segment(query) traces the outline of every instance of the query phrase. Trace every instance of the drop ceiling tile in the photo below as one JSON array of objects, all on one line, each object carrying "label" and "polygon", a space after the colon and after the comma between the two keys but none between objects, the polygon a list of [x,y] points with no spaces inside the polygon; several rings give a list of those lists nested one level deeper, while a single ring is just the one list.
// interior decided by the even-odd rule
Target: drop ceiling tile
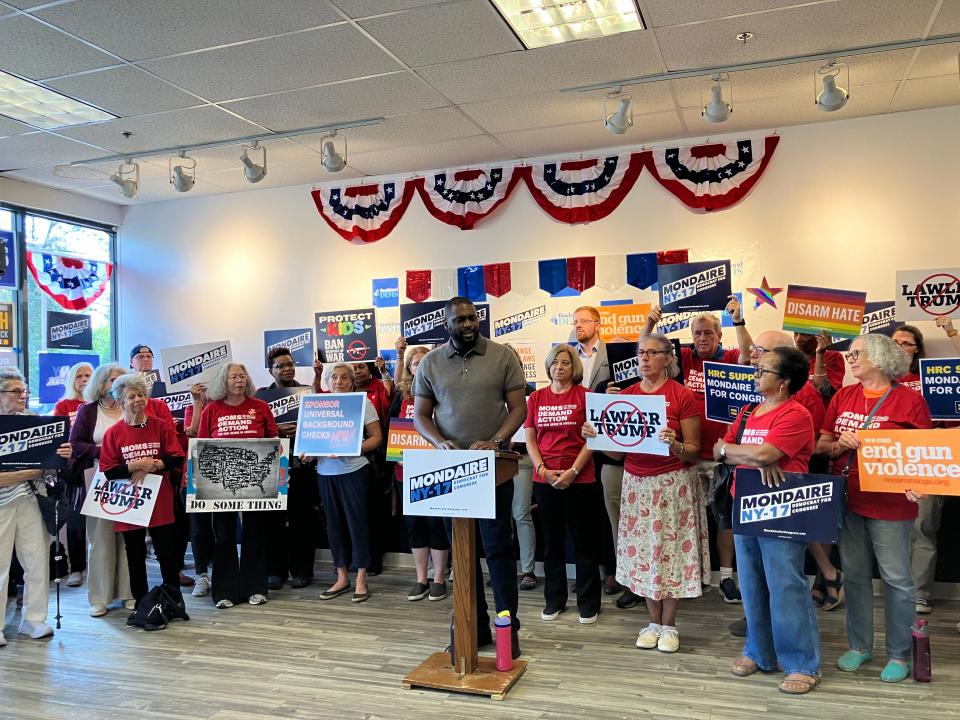
[{"label": "drop ceiling tile", "polygon": [[908,80],[898,94],[894,107],[895,111],[922,109],[950,105],[960,104],[960,84],[956,72],[948,75],[915,79]]},{"label": "drop ceiling tile", "polygon": [[369,0],[333,0],[350,18],[359,18],[420,7],[444,4],[450,0],[378,0],[375,4]]},{"label": "drop ceiling tile", "polygon": [[447,105],[443,97],[408,71],[384,76],[283,93],[269,95],[225,104],[224,107],[251,121],[278,132],[322,125],[328,125],[373,117],[396,115]]},{"label": "drop ceiling tile", "polygon": [[649,27],[660,27],[697,22],[744,14],[774,10],[801,4],[800,0],[724,0],[720,3],[716,0],[685,0],[681,3],[674,0],[644,0],[643,5],[644,10],[643,15]]},{"label": "drop ceiling tile", "polygon": [[916,78],[960,73],[960,43],[951,43],[920,48],[916,62],[911,70],[910,77]]},{"label": "drop ceiling tile", "polygon": [[34,132],[36,128],[7,117],[0,116],[0,138],[16,135],[28,132]]},{"label": "drop ceiling tile", "polygon": [[122,66],[45,82],[48,86],[69,96],[96,106],[122,117],[150,114],[200,105],[202,101],[133,66]]},{"label": "drop ceiling tile", "polygon": [[[655,33],[668,68],[674,70],[728,65],[870,45],[920,37],[938,0],[840,0],[832,3],[805,5],[741,19],[724,19],[694,25],[656,29]],[[754,32],[755,36],[745,47],[736,40],[736,34],[745,30]]]},{"label": "drop ceiling tile", "polygon": [[[548,127],[594,121],[603,122],[605,91],[578,93],[545,93],[513,97],[462,105],[462,109],[486,130],[496,134],[542,127]],[[668,83],[650,83],[624,88],[624,92],[631,95],[634,115],[647,114],[671,110],[675,107]],[[615,103],[608,106],[608,113],[616,108]]]},{"label": "drop ceiling tile", "polygon": [[482,58],[420,68],[418,72],[437,89],[458,104],[547,91],[656,73],[662,71],[652,34],[646,31],[635,31],[614,36],[503,54]]},{"label": "drop ceiling tile", "polygon": [[51,167],[56,164],[89,159],[104,155],[103,151],[72,140],[47,133],[35,132],[0,139],[0,170]]},{"label": "drop ceiling tile", "polygon": [[361,22],[361,26],[409,66],[422,66],[478,57],[525,49],[499,14],[487,0],[466,0],[456,3],[418,8]]},{"label": "drop ceiling tile", "polygon": [[960,32],[960,3],[955,0],[944,0],[930,33],[931,36],[944,35],[956,33]]},{"label": "drop ceiling tile", "polygon": [[39,6],[50,2],[50,0],[4,0],[5,3],[17,7],[15,8],[27,9]]},{"label": "drop ceiling tile", "polygon": [[0,19],[0,69],[34,80],[38,80],[117,64],[119,61],[107,55],[42,24],[26,15],[16,15]]},{"label": "drop ceiling tile", "polygon": [[205,0],[198,2],[175,0],[78,0],[37,11],[37,16],[128,60],[139,60],[195,50],[328,24],[343,19],[326,0],[285,0],[280,4],[255,0]]},{"label": "drop ceiling tile", "polygon": [[[225,140],[262,133],[263,129],[234,117],[214,105],[132,118],[123,118],[100,123],[64,128],[59,134],[106,148],[114,152],[134,155],[138,152],[178,146]],[[133,132],[129,139],[121,136],[124,131]]]},{"label": "drop ceiling tile", "polygon": [[399,70],[400,66],[356,29],[347,24],[332,27],[143,63],[144,67],[186,89],[213,101],[222,101],[287,90]]},{"label": "drop ceiling tile", "polygon": [[525,158],[541,156],[559,155],[616,148],[683,136],[683,129],[676,112],[663,112],[634,117],[634,126],[623,135],[614,135],[607,131],[599,118],[592,122],[574,124],[547,128],[497,133],[496,137],[516,154]]},{"label": "drop ceiling tile", "polygon": [[512,159],[511,152],[487,135],[437,143],[427,146],[420,146],[365,153],[350,154],[349,165],[361,171],[366,175],[399,174],[413,174],[427,170],[452,168],[480,164],[502,160]]}]

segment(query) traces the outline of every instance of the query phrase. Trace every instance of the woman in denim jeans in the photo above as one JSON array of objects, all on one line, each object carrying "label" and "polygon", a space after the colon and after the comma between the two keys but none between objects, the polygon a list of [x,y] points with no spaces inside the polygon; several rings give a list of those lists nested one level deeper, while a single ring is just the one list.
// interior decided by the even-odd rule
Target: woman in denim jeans
[{"label": "woman in denim jeans", "polygon": [[878,334],[867,334],[854,340],[846,357],[857,383],[843,388],[832,398],[825,417],[816,451],[831,455],[834,473],[847,475],[847,503],[839,543],[840,556],[846,579],[846,622],[849,650],[837,660],[840,670],[852,672],[873,659],[873,602],[872,569],[874,559],[878,565],[883,588],[887,663],[880,676],[884,682],[900,682],[910,674],[911,626],[915,616],[913,579],[911,571],[911,533],[921,495],[912,491],[904,493],[862,492],[859,483],[856,450],[859,444],[856,432],[868,425],[870,429],[919,429],[931,427],[930,414],[921,395],[894,381],[908,370],[909,360],[889,337]]},{"label": "woman in denim jeans", "polygon": [[[786,674],[778,686],[781,693],[806,694],[820,683],[820,658],[817,622],[804,571],[806,543],[778,538],[734,535],[747,632],[743,653],[731,666],[731,673],[743,678],[759,671],[771,672],[781,667]],[[805,472],[814,446],[813,422],[809,411],[794,397],[808,381],[809,364],[802,352],[788,347],[778,347],[761,354],[755,365],[755,386],[765,399],[746,419],[743,410],[720,441],[714,445],[714,459],[737,464],[739,468],[759,467],[764,484],[773,487],[781,484],[784,472]],[[740,444],[736,444],[740,426],[745,423]]]}]

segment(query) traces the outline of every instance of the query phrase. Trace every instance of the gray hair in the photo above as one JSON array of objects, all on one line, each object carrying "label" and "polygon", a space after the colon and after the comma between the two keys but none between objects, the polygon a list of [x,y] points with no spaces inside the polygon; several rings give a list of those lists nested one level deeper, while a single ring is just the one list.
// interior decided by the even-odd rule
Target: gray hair
[{"label": "gray hair", "polygon": [[577,351],[570,344],[560,343],[551,348],[551,350],[547,353],[544,364],[547,376],[551,381],[553,379],[549,369],[560,353],[566,352],[570,358],[571,362],[572,377],[571,380],[574,385],[580,384],[583,380],[584,371],[582,362]]},{"label": "gray hair", "polygon": [[105,394],[101,389],[105,382],[109,380],[111,374],[117,372],[121,376],[130,372],[117,363],[107,363],[99,366],[94,370],[93,374],[84,391],[84,399],[88,402],[98,402],[105,395],[110,393],[109,389]]},{"label": "gray hair", "polygon": [[716,332],[720,334],[722,325],[721,320],[716,315],[709,313],[701,313],[692,318],[689,325],[692,333],[693,329],[693,325],[700,322],[708,321],[712,323]]},{"label": "gray hair", "polygon": [[861,341],[861,352],[867,356],[874,365],[892,381],[898,379],[908,371],[910,365],[910,361],[891,338],[878,333],[870,333],[861,336],[855,340]]},{"label": "gray hair", "polygon": [[652,333],[639,339],[637,343],[637,349],[639,350],[641,341],[650,340],[655,341],[666,354],[667,361],[666,372],[668,378],[674,378],[678,376],[680,372],[679,364],[675,355],[673,343],[666,335],[659,333]]},{"label": "gray hair", "polygon": [[18,368],[14,367],[5,367],[0,369],[0,387],[6,388],[7,383],[16,381],[17,382],[24,383],[24,377]]},{"label": "gray hair", "polygon": [[218,370],[212,381],[207,385],[207,396],[210,401],[217,401],[222,400],[227,397],[228,393],[227,388],[228,377],[232,368],[239,368],[245,374],[247,379],[244,393],[246,397],[252,397],[256,394],[256,389],[252,379],[244,364],[234,362],[230,362],[221,366]]},{"label": "gray hair", "polygon": [[131,390],[140,391],[145,397],[149,397],[149,395],[144,378],[138,373],[126,373],[115,379],[111,388],[110,393],[114,400],[121,404],[127,390]]},{"label": "gray hair", "polygon": [[92,373],[94,368],[92,364],[88,362],[81,362],[72,366],[69,372],[65,388],[64,399],[75,400],[83,400],[83,394],[77,391],[74,386],[77,375],[81,369],[88,368]]},{"label": "gray hair", "polygon": [[338,362],[324,367],[323,379],[323,383],[326,387],[330,388],[331,378],[335,369],[342,368],[347,369],[352,382],[355,388],[356,383],[355,372],[355,368],[351,363]]}]

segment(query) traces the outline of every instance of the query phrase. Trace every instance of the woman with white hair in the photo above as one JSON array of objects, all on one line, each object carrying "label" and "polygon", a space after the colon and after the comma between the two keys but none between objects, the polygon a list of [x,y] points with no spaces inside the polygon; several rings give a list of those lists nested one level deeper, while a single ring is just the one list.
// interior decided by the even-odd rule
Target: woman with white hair
[{"label": "woman with white hair", "polygon": [[94,370],[92,364],[85,362],[80,362],[71,367],[66,381],[64,395],[55,405],[51,415],[56,416],[68,417],[72,424],[80,407],[84,402],[84,391],[90,380]]},{"label": "woman with white hair", "polygon": [[[364,411],[363,415],[364,435],[359,456],[319,456],[317,464],[318,484],[326,519],[327,535],[337,574],[335,583],[319,595],[321,600],[332,599],[349,591],[351,587],[347,571],[350,566],[357,568],[356,587],[351,600],[356,603],[367,601],[370,595],[367,585],[367,567],[371,560],[369,519],[367,498],[373,477],[373,469],[365,454],[373,452],[382,442],[382,430],[376,410],[368,398],[364,398]],[[336,363],[325,368],[326,383],[332,393],[347,393],[356,391],[354,366],[346,363]],[[349,548],[351,558],[346,557]]]},{"label": "woman with white hair", "polygon": [[[267,603],[268,581],[265,530],[261,510],[241,513],[241,556],[237,557],[237,512],[212,512],[215,542],[213,556],[212,597],[217,608],[224,609],[246,601],[253,606]],[[222,366],[207,387],[206,394],[209,401],[202,410],[197,438],[279,438],[279,430],[268,404],[255,397],[256,388],[245,366],[239,363],[229,363]]]},{"label": "woman with white hair", "polygon": [[[2,624],[6,608],[8,579],[15,544],[18,559],[24,569],[24,601],[22,618],[18,632],[37,640],[53,635],[53,629],[46,623],[48,599],[49,568],[47,534],[35,495],[43,490],[44,470],[31,470],[0,472],[0,592],[0,647],[6,645]],[[0,415],[26,415],[26,400],[29,393],[18,370],[6,367],[0,373]],[[65,443],[57,449],[57,455],[69,459],[71,455],[70,443]]]},{"label": "woman with white hair", "polygon": [[859,445],[857,431],[863,429],[918,429],[931,427],[930,414],[921,395],[894,381],[908,370],[909,360],[891,339],[881,334],[868,334],[854,339],[845,357],[857,382],[842,388],[832,399],[827,410],[817,447],[817,452],[830,453],[834,473],[846,476],[846,506],[839,545],[846,586],[846,623],[849,648],[837,661],[842,671],[852,672],[873,659],[873,599],[872,570],[875,559],[879,568],[884,598],[887,663],[880,676],[884,682],[900,682],[910,673],[911,625],[914,619],[914,583],[911,571],[911,533],[921,495],[910,490],[905,493],[863,492],[859,483],[857,452]]}]

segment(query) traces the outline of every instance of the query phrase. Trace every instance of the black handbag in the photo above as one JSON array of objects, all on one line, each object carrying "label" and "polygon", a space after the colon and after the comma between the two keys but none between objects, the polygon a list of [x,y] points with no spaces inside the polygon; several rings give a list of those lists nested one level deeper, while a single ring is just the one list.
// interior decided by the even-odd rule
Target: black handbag
[{"label": "black handbag", "polygon": [[71,509],[66,499],[63,484],[59,482],[47,486],[47,495],[40,494],[32,481],[29,484],[37,501],[39,510],[45,527],[48,533],[56,538],[60,530],[67,522]]},{"label": "black handbag", "polygon": [[[734,479],[735,466],[725,463],[719,463],[714,467],[713,476],[708,491],[708,500],[711,511],[717,524],[718,530],[732,529],[733,498],[731,493]],[[747,406],[742,416],[736,435],[736,445],[741,443],[747,420],[759,405],[754,403]]]}]

